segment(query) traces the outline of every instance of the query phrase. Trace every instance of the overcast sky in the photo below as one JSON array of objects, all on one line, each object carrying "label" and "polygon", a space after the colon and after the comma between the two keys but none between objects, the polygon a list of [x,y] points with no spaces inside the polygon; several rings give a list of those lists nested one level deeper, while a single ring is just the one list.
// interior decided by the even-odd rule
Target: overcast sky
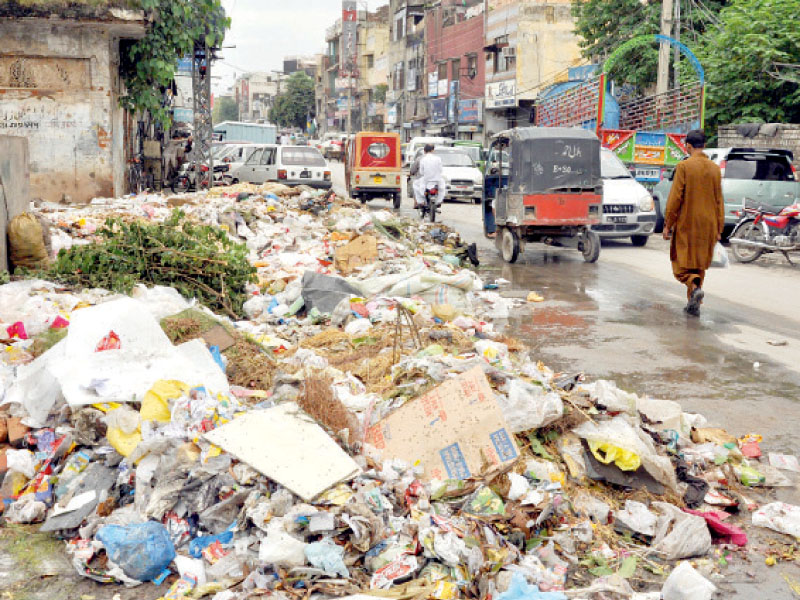
[{"label": "overcast sky", "polygon": [[[222,60],[214,64],[214,89],[217,94],[224,93],[231,87],[237,74],[250,71],[282,70],[284,56],[316,54],[322,52],[325,46],[325,31],[341,14],[341,0],[221,0],[232,20],[231,28],[227,33],[224,46],[236,46],[236,48],[222,48]],[[359,0],[360,9],[367,7],[371,10],[388,3],[388,0]]]}]

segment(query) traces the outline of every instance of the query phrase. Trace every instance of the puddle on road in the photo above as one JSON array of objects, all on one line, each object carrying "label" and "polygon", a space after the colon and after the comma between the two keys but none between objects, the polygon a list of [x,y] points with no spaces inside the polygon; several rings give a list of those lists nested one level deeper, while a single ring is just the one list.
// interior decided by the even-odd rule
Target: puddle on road
[{"label": "puddle on road", "polygon": [[794,451],[800,423],[800,377],[776,365],[766,365],[754,370],[753,363],[760,360],[756,353],[735,349],[721,342],[719,336],[736,329],[736,323],[718,315],[689,321],[674,300],[665,301],[647,279],[612,265],[588,265],[580,262],[538,255],[521,265],[498,264],[497,259],[485,260],[480,275],[488,280],[501,277],[512,282],[507,290],[518,298],[523,292],[535,291],[543,295],[546,301],[540,304],[527,304],[512,312],[506,328],[529,346],[533,356],[559,371],[583,371],[591,378],[613,379],[623,388],[643,395],[680,401],[685,410],[702,413],[714,424],[742,434],[752,431],[764,434],[771,450]]}]

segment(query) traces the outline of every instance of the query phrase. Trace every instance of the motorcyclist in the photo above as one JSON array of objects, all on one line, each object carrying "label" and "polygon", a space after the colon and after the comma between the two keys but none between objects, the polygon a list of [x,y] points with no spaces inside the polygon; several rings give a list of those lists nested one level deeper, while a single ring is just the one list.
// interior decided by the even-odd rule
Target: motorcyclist
[{"label": "motorcyclist", "polygon": [[446,187],[443,175],[443,170],[442,161],[440,157],[434,154],[434,147],[431,143],[424,146],[424,153],[419,162],[418,175],[420,176],[413,182],[415,201],[415,208],[425,204],[425,191],[438,186],[438,195],[435,200],[436,206],[440,206],[444,199],[446,192]]}]

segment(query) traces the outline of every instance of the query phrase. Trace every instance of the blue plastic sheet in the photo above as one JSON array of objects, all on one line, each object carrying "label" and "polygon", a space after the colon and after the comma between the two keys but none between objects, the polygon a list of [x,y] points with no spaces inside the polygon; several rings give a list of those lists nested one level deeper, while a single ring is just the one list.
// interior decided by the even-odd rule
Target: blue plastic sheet
[{"label": "blue plastic sheet", "polygon": [[202,558],[202,551],[208,546],[218,541],[223,545],[230,544],[233,539],[233,530],[235,523],[223,532],[219,534],[198,537],[192,540],[189,544],[189,552],[192,557],[197,558]]},{"label": "blue plastic sheet", "polygon": [[158,577],[176,556],[173,544],[165,527],[160,523],[153,521],[125,526],[109,525],[102,527],[97,533],[96,538],[103,544],[110,559],[122,569],[126,576],[139,581],[150,581]]},{"label": "blue plastic sheet", "polygon": [[528,584],[525,577],[516,571],[513,575],[509,588],[498,596],[498,600],[567,600],[567,598],[562,592],[540,592],[538,586]]}]

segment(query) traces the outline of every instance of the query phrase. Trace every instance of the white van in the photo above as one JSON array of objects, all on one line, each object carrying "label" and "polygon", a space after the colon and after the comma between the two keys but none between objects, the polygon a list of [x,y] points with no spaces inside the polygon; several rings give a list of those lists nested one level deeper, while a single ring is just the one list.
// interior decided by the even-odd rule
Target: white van
[{"label": "white van", "polygon": [[443,137],[415,137],[407,144],[406,151],[406,167],[410,166],[419,149],[423,148],[427,144],[431,144],[435,146],[447,146],[452,143],[452,139]]},{"label": "white van", "polygon": [[268,182],[278,182],[287,185],[306,185],[317,188],[328,189],[332,188],[331,171],[327,162],[318,149],[308,146],[282,146],[275,144],[260,144],[252,153],[248,159],[241,167],[230,173],[233,182],[247,182],[257,184]]},{"label": "white van", "polygon": [[601,238],[621,238],[630,237],[634,246],[644,246],[656,228],[656,214],[653,198],[649,191],[632,176],[627,166],[610,150],[601,148],[601,174],[603,182],[603,213],[601,222],[591,227]]}]

